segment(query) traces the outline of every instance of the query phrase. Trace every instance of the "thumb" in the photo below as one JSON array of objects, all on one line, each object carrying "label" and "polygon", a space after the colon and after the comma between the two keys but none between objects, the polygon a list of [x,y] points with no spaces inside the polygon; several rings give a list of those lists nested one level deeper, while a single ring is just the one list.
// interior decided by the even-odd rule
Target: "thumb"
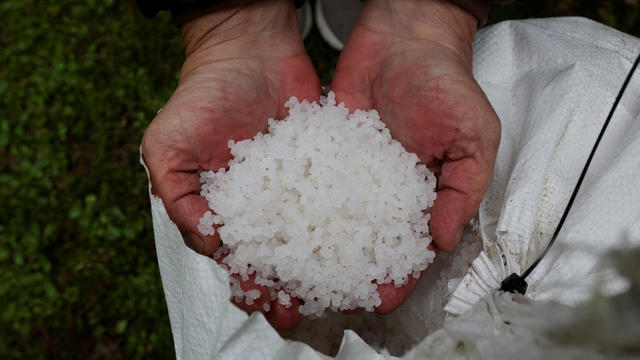
[{"label": "thumb", "polygon": [[217,232],[213,235],[203,235],[198,229],[199,220],[206,211],[210,211],[206,201],[203,197],[198,194],[189,193],[179,197],[172,202],[168,203],[163,201],[171,220],[175,223],[182,234],[187,245],[197,252],[210,257],[218,248],[220,244],[220,239]]},{"label": "thumb", "polygon": [[188,160],[190,157],[182,151],[174,149],[161,148],[147,132],[143,141],[143,156],[149,170],[153,193],[161,198],[170,218],[178,227],[187,245],[196,251],[204,255],[211,256],[219,246],[220,242],[217,232],[213,235],[203,235],[198,229],[199,220],[209,208],[206,200],[200,194],[200,180],[197,172],[198,166],[194,161]]},{"label": "thumb", "polygon": [[488,185],[491,173],[490,167],[492,164],[481,164],[473,158],[464,158],[459,160],[445,162],[442,166],[442,171],[438,180],[437,197],[431,210],[431,217],[429,223],[430,229],[434,243],[439,250],[448,251],[453,251],[461,237],[463,228],[476,213]]}]

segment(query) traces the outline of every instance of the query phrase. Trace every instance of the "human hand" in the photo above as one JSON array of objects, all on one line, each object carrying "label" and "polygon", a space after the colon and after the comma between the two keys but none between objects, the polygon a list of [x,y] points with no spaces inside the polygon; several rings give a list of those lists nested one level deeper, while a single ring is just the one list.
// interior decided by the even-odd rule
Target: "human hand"
[{"label": "human hand", "polygon": [[[296,12],[292,0],[268,0],[205,15],[186,23],[182,28],[186,51],[186,58],[181,71],[178,87],[165,106],[152,122],[145,133],[142,145],[144,157],[149,169],[153,192],[161,197],[170,217],[177,225],[189,246],[200,253],[211,256],[220,244],[219,236],[203,236],[197,229],[198,219],[209,209],[206,200],[200,196],[199,170],[224,168],[231,156],[227,145],[229,138],[236,141],[252,137],[260,131],[267,130],[267,118],[282,118],[287,114],[283,105],[290,96],[315,100],[319,97],[321,90],[316,72],[306,53],[297,28]],[[287,309],[274,302],[266,316],[276,329],[287,329],[295,326],[301,320],[296,305]],[[268,292],[251,281],[241,283],[243,290],[259,289],[262,295],[250,307],[243,302],[237,305],[248,312],[263,311],[262,304],[270,302]]]},{"label": "human hand", "polygon": [[[430,228],[435,246],[441,250],[452,251],[460,239],[463,227],[475,215],[490,181],[500,137],[500,122],[485,95],[473,77],[471,44],[476,30],[476,19],[453,4],[440,0],[367,0],[359,20],[341,54],[331,87],[338,101],[344,101],[350,109],[377,109],[394,138],[415,154],[438,176],[437,197],[431,211]],[[410,277],[410,283],[398,288],[391,284],[377,286],[383,302],[375,312],[388,313],[405,301],[417,284],[417,280]]]}]

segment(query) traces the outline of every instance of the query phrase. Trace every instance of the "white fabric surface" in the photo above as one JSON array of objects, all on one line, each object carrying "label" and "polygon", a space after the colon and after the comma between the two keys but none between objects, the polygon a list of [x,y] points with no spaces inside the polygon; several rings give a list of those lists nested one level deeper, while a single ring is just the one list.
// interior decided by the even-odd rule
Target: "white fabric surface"
[{"label": "white fabric surface", "polygon": [[[480,298],[493,291],[505,277],[514,272],[520,274],[535,260],[548,243],[571,195],[579,175],[626,76],[640,50],[638,39],[585,19],[577,18],[554,19],[503,23],[480,32],[474,45],[475,74],[502,121],[502,137],[493,180],[477,215],[484,249],[446,307],[447,312],[461,314]],[[638,73],[631,81],[589,168],[587,175],[560,235],[549,253],[528,278],[528,296],[534,299],[551,299],[572,305],[588,297],[593,286],[604,280],[612,293],[622,290],[625,283],[606,270],[597,270],[597,261],[607,249],[633,244],[627,232],[640,219],[640,77]]]},{"label": "white fabric surface", "polygon": [[[478,213],[479,232],[484,249],[457,287],[445,309],[452,314],[464,313],[480,300],[495,292],[501,280],[511,273],[523,271],[544,248],[559,220],[580,172],[618,91],[640,48],[640,40],[589,20],[578,18],[551,19],[505,22],[479,31],[474,46],[474,73],[502,121],[502,138],[492,183]],[[640,72],[631,82],[598,151],[562,233],[548,255],[530,277],[528,298],[549,299],[572,305],[588,296],[593,286],[605,282],[612,293],[623,291],[625,284],[612,270],[597,264],[602,255],[609,248],[640,245],[640,84]],[[154,230],[159,264],[178,359],[323,359],[328,358],[305,344],[282,339],[260,314],[248,316],[230,303],[227,275],[215,262],[186,247],[175,224],[171,223],[161,200],[150,193]],[[389,359],[394,357],[377,353],[354,332],[346,330],[337,359]],[[441,340],[441,350],[453,341],[436,331],[415,348],[430,352],[412,351],[406,358],[430,358],[439,348],[431,346]],[[495,311],[476,306],[474,311],[495,317]],[[440,358],[458,357],[444,352]]]}]

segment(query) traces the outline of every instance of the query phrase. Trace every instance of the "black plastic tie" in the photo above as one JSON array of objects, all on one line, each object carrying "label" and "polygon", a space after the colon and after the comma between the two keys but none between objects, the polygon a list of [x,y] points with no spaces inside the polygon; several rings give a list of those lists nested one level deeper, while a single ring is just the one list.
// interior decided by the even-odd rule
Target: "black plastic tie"
[{"label": "black plastic tie", "polygon": [[592,148],[590,153],[584,166],[561,218],[549,242],[542,253],[538,257],[521,275],[513,273],[506,278],[501,282],[501,286],[499,290],[507,292],[525,294],[528,286],[525,280],[547,254],[557,238],[570,211],[593,158],[599,144],[603,137],[619,103],[632,77],[640,63],[640,53],[636,58],[623,83],[615,99],[611,109]]},{"label": "black plastic tie", "polygon": [[528,287],[528,285],[524,278],[515,273],[513,273],[510,275],[501,282],[500,292],[501,291],[513,293],[518,293],[524,295]]}]

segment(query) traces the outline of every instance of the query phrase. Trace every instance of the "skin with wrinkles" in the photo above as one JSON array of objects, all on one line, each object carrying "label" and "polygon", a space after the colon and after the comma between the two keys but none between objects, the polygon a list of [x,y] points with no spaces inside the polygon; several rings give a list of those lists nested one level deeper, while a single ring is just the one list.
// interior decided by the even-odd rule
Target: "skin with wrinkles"
[{"label": "skin with wrinkles", "polygon": [[[399,140],[409,151],[414,152],[438,177],[437,198],[431,211],[430,229],[436,249],[452,252],[460,239],[463,227],[475,214],[490,181],[500,136],[500,125],[497,115],[473,77],[471,43],[475,34],[476,20],[471,15],[445,1],[418,1],[371,0],[366,3],[358,23],[341,53],[332,86],[338,101],[344,101],[349,108],[377,109],[395,139]],[[378,291],[387,299],[376,311],[380,313],[391,312],[409,296],[416,284],[412,282],[400,288],[388,286]]]},{"label": "skin with wrinkles", "polygon": [[[143,152],[150,171],[153,191],[162,198],[169,215],[181,231],[188,245],[202,254],[211,256],[220,244],[219,236],[204,236],[197,231],[198,220],[208,208],[206,200],[200,196],[200,183],[197,171],[223,168],[231,157],[227,145],[228,140],[241,140],[267,130],[267,118],[282,118],[287,114],[282,104],[292,96],[314,100],[320,96],[321,89],[316,72],[306,53],[297,29],[294,5],[288,1],[267,1],[204,16],[194,20],[183,27],[186,55],[177,89],[146,131],[143,141]],[[295,305],[283,311],[272,302],[269,317],[275,328],[285,330],[296,326],[301,319]],[[250,281],[241,283],[244,290],[258,289],[264,294],[251,306],[236,304],[248,312],[262,311],[262,305],[269,300],[268,291]]]},{"label": "skin with wrinkles", "polygon": [[[488,184],[499,138],[499,121],[471,74],[470,43],[475,32],[475,20],[461,10],[447,3],[433,0],[395,1],[367,0],[358,24],[340,58],[332,87],[339,101],[344,101],[350,109],[377,109],[393,135],[439,175],[438,198],[432,210],[431,229],[437,249],[452,250],[458,238],[458,230],[473,216]],[[153,192],[161,197],[169,215],[181,231],[188,246],[210,257],[221,244],[218,236],[204,236],[197,231],[198,220],[209,207],[200,195],[199,170],[216,170],[225,166],[230,157],[227,140],[242,140],[266,130],[268,118],[283,118],[287,115],[283,105],[291,96],[316,101],[321,93],[318,77],[306,53],[297,29],[295,8],[290,0],[265,0],[199,17],[183,25],[186,53],[178,87],[162,110],[151,123],[143,139],[143,153],[150,172]],[[293,329],[302,319],[298,311],[299,299],[292,298],[293,306],[287,308],[269,299],[267,290],[250,280],[240,284],[243,290],[259,289],[261,296],[250,306],[243,303],[235,304],[247,312],[262,311],[268,301],[271,309],[265,316],[277,330]],[[392,283],[379,286],[382,303],[376,310],[379,314],[391,312],[406,300],[417,284],[416,278],[398,289]]]}]

